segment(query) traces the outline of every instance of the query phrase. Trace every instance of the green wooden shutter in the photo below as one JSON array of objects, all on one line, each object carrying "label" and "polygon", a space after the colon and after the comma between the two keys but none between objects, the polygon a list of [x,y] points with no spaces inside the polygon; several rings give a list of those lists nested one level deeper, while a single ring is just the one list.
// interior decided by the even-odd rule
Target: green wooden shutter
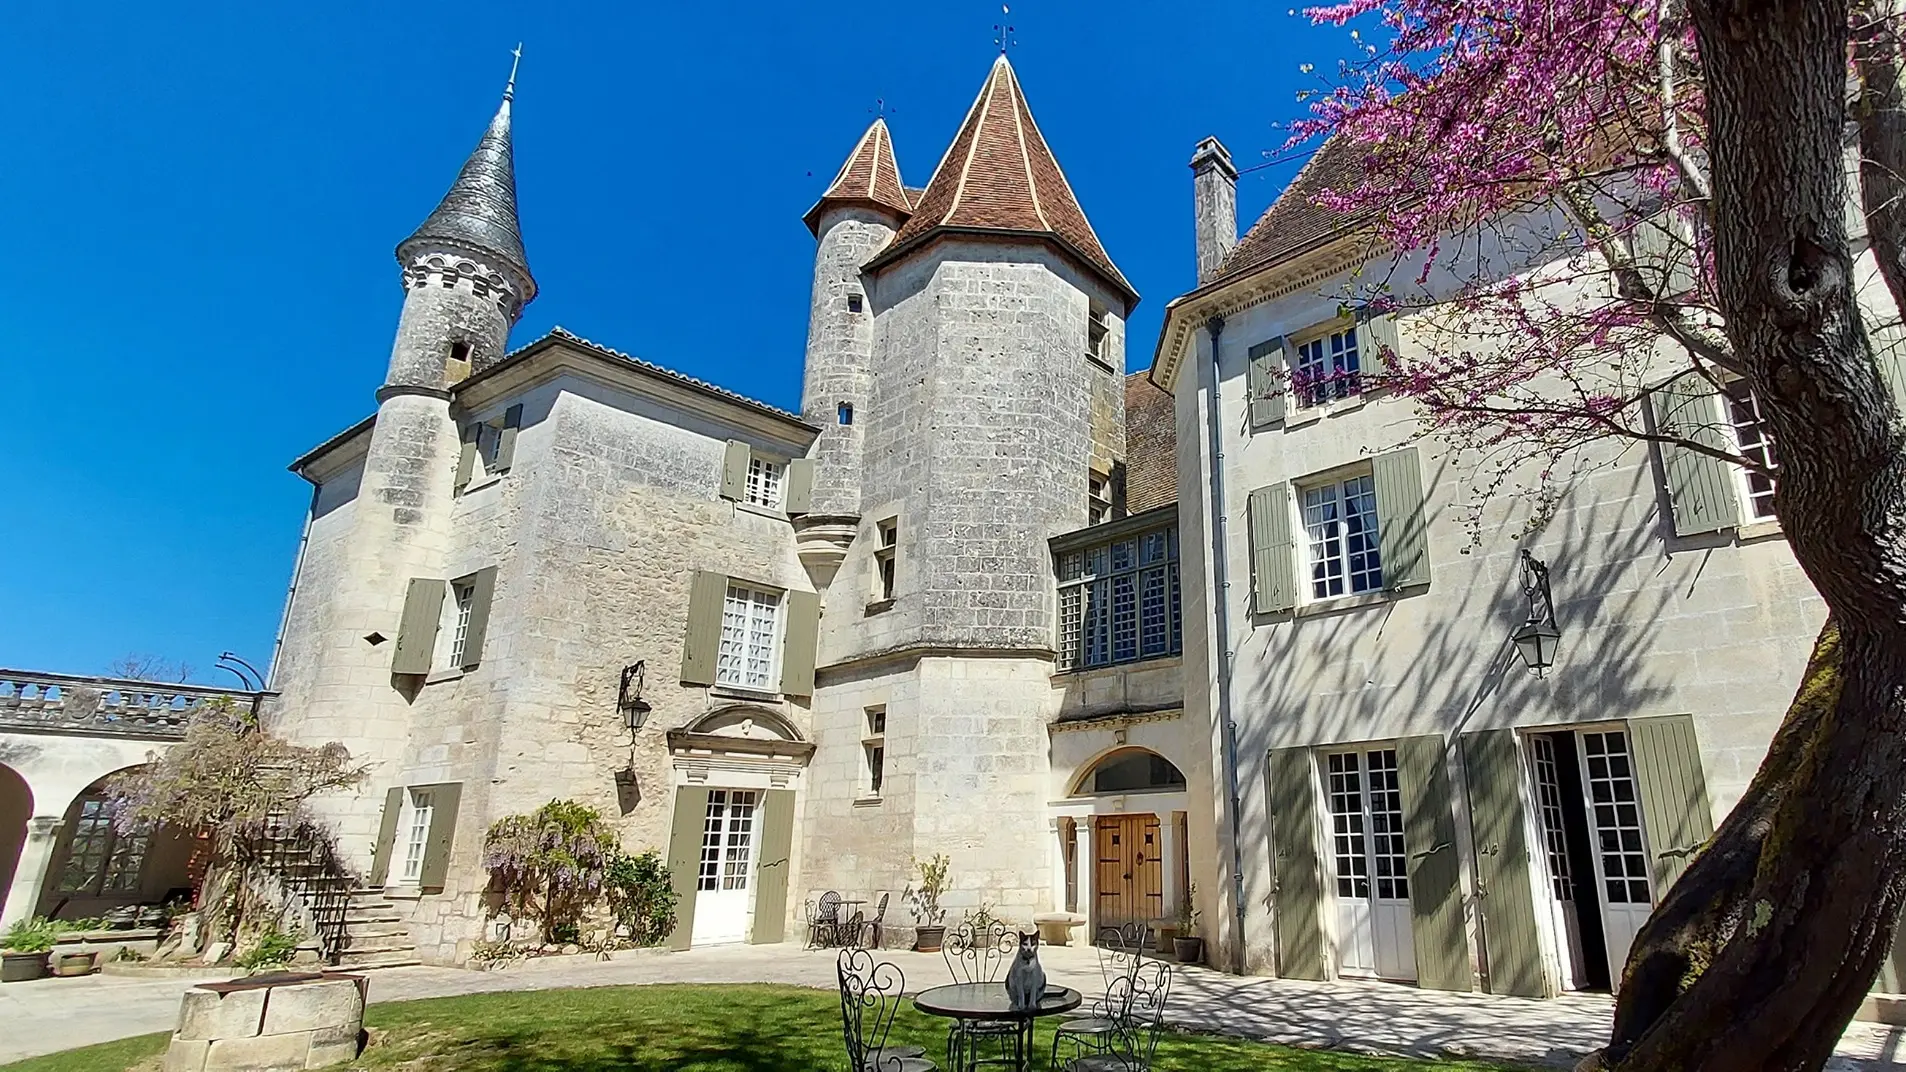
[{"label": "green wooden shutter", "polygon": [[691,944],[702,845],[709,795],[706,787],[682,787],[677,790],[668,861],[671,885],[677,897],[675,925],[668,938],[668,948],[680,950],[689,948]]},{"label": "green wooden shutter", "polygon": [[1286,409],[1286,377],[1284,373],[1284,340],[1280,337],[1254,344],[1248,351],[1247,384],[1251,428],[1255,430],[1282,420]]},{"label": "green wooden shutter", "polygon": [[424,854],[420,867],[418,884],[420,888],[441,890],[445,883],[460,801],[461,783],[442,783],[415,788],[420,791],[428,791],[431,795],[432,812]]},{"label": "green wooden shutter", "polygon": [[1712,837],[1714,826],[1693,719],[1689,714],[1628,720],[1630,747],[1644,825],[1653,857],[1654,900],[1658,903],[1687,866],[1692,853]]},{"label": "green wooden shutter", "polygon": [[1408,857],[1409,894],[1412,906],[1412,925],[1419,985],[1426,988],[1464,992],[1474,988],[1461,892],[1461,863],[1458,856],[1443,738],[1438,734],[1399,739],[1396,746],[1400,785],[1405,815],[1404,841]]},{"label": "green wooden shutter", "polygon": [[509,406],[505,413],[503,425],[500,432],[498,446],[492,475],[509,470],[513,464],[513,458],[524,407],[520,403]]},{"label": "green wooden shutter", "polygon": [[1543,964],[1535,910],[1536,898],[1522,795],[1520,753],[1515,730],[1504,729],[1463,734],[1461,738],[1476,866],[1483,945],[1489,992],[1529,997],[1553,997]]},{"label": "green wooden shutter", "polygon": [[762,809],[762,837],[758,858],[755,900],[749,941],[753,944],[769,944],[782,942],[785,936],[788,895],[790,884],[790,861],[795,793],[790,790],[767,790]]},{"label": "green wooden shutter", "polygon": [[[1868,334],[1883,380],[1891,391],[1896,407],[1906,417],[1906,331],[1897,315],[1874,313],[1875,322],[1868,327]],[[1906,983],[1906,975],[1901,980]]]},{"label": "green wooden shutter", "polygon": [[1685,226],[1669,211],[1636,222],[1630,234],[1630,248],[1637,270],[1658,299],[1670,299],[1685,295],[1696,289],[1692,245]]},{"label": "green wooden shutter", "polygon": [[1321,916],[1323,889],[1317,846],[1318,829],[1315,808],[1315,770],[1310,748],[1273,749],[1267,755],[1266,776],[1274,891],[1277,970],[1279,977],[1318,980],[1325,978]]},{"label": "green wooden shutter", "polygon": [[1247,510],[1251,557],[1251,579],[1254,612],[1259,614],[1289,611],[1295,607],[1297,583],[1290,515],[1291,490],[1289,484],[1281,482],[1251,491],[1247,500]]},{"label": "green wooden shutter", "polygon": [[386,882],[390,860],[403,804],[405,789],[399,785],[387,791],[377,839],[374,844],[373,857],[368,883],[373,888],[382,887]]},{"label": "green wooden shutter", "polygon": [[1372,460],[1373,482],[1378,520],[1380,559],[1386,588],[1393,590],[1429,584],[1431,579],[1423,488],[1417,448],[1409,447],[1377,456]]},{"label": "green wooden shutter", "polygon": [[780,692],[792,696],[812,696],[814,687],[820,599],[816,593],[804,591],[788,591],[786,595],[786,620],[784,628]]},{"label": "green wooden shutter", "polygon": [[470,577],[472,592],[469,618],[465,630],[462,668],[466,670],[475,668],[481,661],[496,581],[497,567],[489,566],[478,571]]},{"label": "green wooden shutter", "polygon": [[721,498],[739,501],[745,498],[747,477],[752,451],[747,443],[731,439],[726,446],[720,491]]},{"label": "green wooden shutter", "polygon": [[432,578],[412,578],[409,583],[392,661],[392,672],[403,674],[427,674],[431,669],[445,591],[445,581]]},{"label": "green wooden shutter", "polygon": [[812,507],[812,493],[814,473],[814,462],[810,459],[799,458],[789,461],[787,469],[783,511],[791,515],[809,513]]},{"label": "green wooden shutter", "polygon": [[1400,344],[1395,315],[1387,313],[1373,315],[1364,314],[1359,330],[1359,355],[1362,372],[1367,377],[1381,377],[1390,370],[1390,357],[1400,352]]},{"label": "green wooden shutter", "polygon": [[723,611],[729,582],[727,576],[698,570],[692,578],[681,675],[682,683],[692,685],[712,685],[715,681]]},{"label": "green wooden shutter", "polygon": [[476,421],[463,426],[460,431],[460,453],[454,482],[453,493],[461,494],[473,478],[475,460],[477,455],[480,426]]},{"label": "green wooden shutter", "polygon": [[[1718,459],[1674,444],[1662,444],[1662,458],[1676,535],[1689,535],[1736,527],[1741,523],[1732,466]],[[1721,415],[1716,397],[1706,382],[1691,372],[1661,385],[1648,395],[1657,431],[1716,449],[1733,450],[1728,434],[1719,427]]]}]

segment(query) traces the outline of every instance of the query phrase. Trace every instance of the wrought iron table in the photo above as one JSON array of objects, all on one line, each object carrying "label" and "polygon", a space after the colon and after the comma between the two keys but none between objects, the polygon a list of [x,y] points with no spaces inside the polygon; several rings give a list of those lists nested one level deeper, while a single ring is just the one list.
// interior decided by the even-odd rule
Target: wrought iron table
[{"label": "wrought iron table", "polygon": [[[1021,1072],[1028,1068],[1033,1024],[1038,1017],[1058,1015],[1074,1010],[1082,1004],[1083,995],[1075,989],[1049,985],[1035,1008],[1014,1009],[1003,982],[945,984],[925,990],[914,996],[915,1008],[926,1014],[973,1022],[1003,1022],[1015,1024],[1011,1067]],[[965,1072],[956,1066],[951,1072]]]}]

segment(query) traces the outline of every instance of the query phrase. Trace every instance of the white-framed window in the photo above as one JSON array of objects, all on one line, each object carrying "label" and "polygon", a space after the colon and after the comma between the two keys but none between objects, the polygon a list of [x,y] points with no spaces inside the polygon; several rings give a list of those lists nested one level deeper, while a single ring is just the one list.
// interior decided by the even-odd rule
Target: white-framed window
[{"label": "white-framed window", "polygon": [[1088,476],[1088,524],[1097,525],[1112,519],[1113,510],[1112,482],[1109,475],[1092,470]]},{"label": "white-framed window", "polygon": [[785,464],[758,457],[751,457],[749,463],[744,502],[772,509],[778,509],[782,507]]},{"label": "white-framed window", "polygon": [[894,517],[877,523],[878,544],[873,557],[875,572],[875,601],[893,600],[895,594],[898,535],[898,518]]},{"label": "white-framed window", "polygon": [[482,474],[487,475],[495,473],[498,467],[498,454],[502,438],[502,429],[499,424],[488,422],[477,425],[477,453],[482,466]]},{"label": "white-framed window", "polygon": [[866,731],[862,741],[864,773],[863,785],[865,793],[877,797],[881,792],[884,779],[884,733],[886,721],[885,706],[865,708]]},{"label": "white-framed window", "polygon": [[1059,628],[1057,670],[1078,670],[1178,653],[1182,648],[1177,529],[1171,526],[1057,556]]},{"label": "white-framed window", "polygon": [[419,881],[428,843],[428,838],[434,810],[433,793],[427,789],[410,789],[408,793],[410,806],[404,824],[405,837],[403,863],[400,874],[402,883],[414,884]]},{"label": "white-framed window", "polygon": [[1108,351],[1109,327],[1107,310],[1095,302],[1089,305],[1086,346],[1086,352],[1091,359],[1105,365],[1112,365]]},{"label": "white-framed window", "polygon": [[1325,332],[1296,344],[1295,364],[1291,371],[1291,391],[1298,407],[1311,407],[1362,393],[1360,346],[1355,325]]},{"label": "white-framed window", "polygon": [[59,873],[58,892],[100,895],[135,891],[139,889],[150,832],[143,826],[129,833],[115,829],[111,805],[105,797],[89,794],[81,799],[74,822],[66,859]]},{"label": "white-framed window", "polygon": [[726,593],[716,665],[716,684],[771,690],[778,678],[781,593],[731,584]]},{"label": "white-framed window", "polygon": [[454,668],[463,666],[466,653],[466,644],[474,599],[475,585],[470,583],[453,583],[452,588],[454,603],[455,622],[452,638],[449,665]]},{"label": "white-framed window", "polygon": [[1322,599],[1383,589],[1376,502],[1372,475],[1365,474],[1300,488],[1299,494],[1308,555],[1311,599]]},{"label": "white-framed window", "polygon": [[[1779,468],[1771,430],[1764,420],[1758,400],[1745,380],[1734,380],[1727,384],[1722,401],[1737,448],[1742,456],[1771,470]],[[1748,520],[1775,518],[1774,487],[1771,477],[1764,473],[1737,467],[1740,474],[1744,512]]]}]

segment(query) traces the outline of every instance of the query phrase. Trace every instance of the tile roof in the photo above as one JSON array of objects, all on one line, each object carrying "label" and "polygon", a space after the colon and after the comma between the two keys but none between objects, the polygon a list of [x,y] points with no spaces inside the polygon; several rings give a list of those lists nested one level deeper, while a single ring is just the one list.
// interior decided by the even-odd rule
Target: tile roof
[{"label": "tile roof", "polygon": [[1334,189],[1348,190],[1361,180],[1365,161],[1348,139],[1334,136],[1324,142],[1274,202],[1230,251],[1207,287],[1266,266],[1322,243],[1362,221],[1362,217],[1348,215],[1325,207],[1317,202],[1319,195]]},{"label": "tile roof", "polygon": [[523,299],[525,305],[535,297],[536,285],[530,274],[520,234],[513,163],[511,93],[507,90],[497,112],[446,195],[424,222],[396,248],[400,263],[407,263],[406,248],[415,243],[439,242],[468,246],[501,257],[529,283]]},{"label": "tile roof", "polygon": [[655,375],[672,380],[705,393],[712,394],[797,423],[807,424],[800,415],[768,404],[715,384],[688,376],[682,373],[610,348],[575,334],[558,325],[553,327],[548,334],[507,355],[506,360],[524,353],[554,338],[580,346],[600,355],[625,361]]},{"label": "tile roof", "polygon": [[1136,514],[1177,501],[1177,487],[1175,406],[1173,396],[1151,382],[1145,370],[1127,375],[1125,385],[1126,466],[1126,506],[1129,513]]},{"label": "tile roof", "polygon": [[904,220],[912,208],[912,201],[901,179],[893,149],[890,132],[883,118],[877,118],[856,144],[827,190],[803,218],[812,232],[816,230],[821,215],[827,205],[846,202],[876,205],[892,211]]},{"label": "tile roof", "polygon": [[897,234],[889,254],[923,241],[941,229],[1040,232],[1052,235],[1095,272],[1136,301],[1136,293],[1105,252],[1033,118],[1013,68],[1003,54],[996,61],[962,125],[922,194],[913,200],[913,214]]}]

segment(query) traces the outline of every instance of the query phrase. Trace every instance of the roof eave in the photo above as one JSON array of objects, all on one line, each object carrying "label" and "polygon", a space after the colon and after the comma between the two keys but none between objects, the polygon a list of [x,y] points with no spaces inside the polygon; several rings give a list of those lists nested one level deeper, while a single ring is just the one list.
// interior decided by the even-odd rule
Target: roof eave
[{"label": "roof eave", "polygon": [[803,215],[802,220],[814,236],[819,238],[819,222],[829,208],[839,206],[872,208],[892,215],[896,221],[895,230],[910,217],[912,211],[899,208],[887,202],[864,196],[842,196],[829,194],[822,197]]},{"label": "roof eave", "polygon": [[1049,243],[1076,264],[1107,285],[1126,301],[1125,316],[1140,302],[1140,296],[1113,266],[1109,272],[1075,244],[1053,231],[1043,230],[980,227],[936,224],[903,243],[890,246],[869,260],[863,267],[864,271],[877,272],[944,237],[1012,238],[1027,239]]},{"label": "roof eave", "polygon": [[377,417],[374,413],[326,440],[297,458],[288,466],[288,470],[315,485],[320,482],[313,479],[309,471],[313,464],[345,445],[355,437],[371,430],[374,426]]}]

